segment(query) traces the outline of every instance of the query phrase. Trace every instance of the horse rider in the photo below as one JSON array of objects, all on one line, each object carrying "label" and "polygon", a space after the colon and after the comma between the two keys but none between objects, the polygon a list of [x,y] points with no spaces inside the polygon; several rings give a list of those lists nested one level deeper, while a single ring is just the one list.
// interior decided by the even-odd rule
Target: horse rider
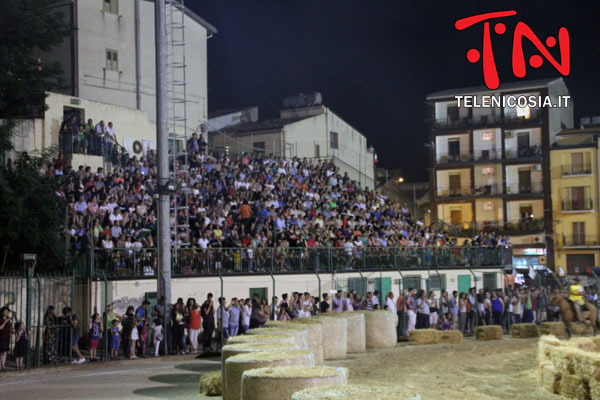
[{"label": "horse rider", "polygon": [[573,284],[569,286],[569,299],[573,302],[574,306],[577,316],[578,322],[582,322],[583,320],[581,312],[581,307],[584,303],[584,299],[583,296],[584,292],[584,288],[579,283],[579,279],[575,277],[573,280]]}]

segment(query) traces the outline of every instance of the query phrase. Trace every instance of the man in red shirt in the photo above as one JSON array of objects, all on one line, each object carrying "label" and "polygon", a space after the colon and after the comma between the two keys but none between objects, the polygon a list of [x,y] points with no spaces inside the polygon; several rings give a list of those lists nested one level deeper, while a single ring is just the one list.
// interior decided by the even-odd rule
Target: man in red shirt
[{"label": "man in red shirt", "polygon": [[251,210],[251,209],[247,201],[248,200],[244,200],[242,205],[241,205],[239,209],[241,217],[241,222],[244,227],[244,232],[247,232],[248,229],[250,224]]}]

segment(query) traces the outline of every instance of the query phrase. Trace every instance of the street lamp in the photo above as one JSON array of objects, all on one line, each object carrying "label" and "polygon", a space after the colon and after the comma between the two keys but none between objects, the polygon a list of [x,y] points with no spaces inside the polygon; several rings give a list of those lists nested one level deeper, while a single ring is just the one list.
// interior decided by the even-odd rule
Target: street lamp
[{"label": "street lamp", "polygon": [[397,180],[398,183],[402,183],[404,182],[404,178],[403,177],[399,177]]}]

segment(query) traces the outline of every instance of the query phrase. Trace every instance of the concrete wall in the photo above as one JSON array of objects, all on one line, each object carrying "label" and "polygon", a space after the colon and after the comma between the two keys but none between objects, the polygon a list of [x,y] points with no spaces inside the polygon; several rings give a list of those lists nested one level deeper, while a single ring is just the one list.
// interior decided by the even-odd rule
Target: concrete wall
[{"label": "concrete wall", "polygon": [[488,198],[486,199],[477,199],[475,202],[476,222],[499,221],[503,221],[503,208],[501,199]]},{"label": "concrete wall", "polygon": [[[517,141],[518,133],[523,132],[529,132],[530,147],[536,146],[540,149],[542,144],[541,132],[541,128],[530,128],[528,129],[519,129],[505,132],[505,152],[509,153],[511,156],[515,156],[517,149]],[[512,137],[508,138],[512,133]]]},{"label": "concrete wall", "polygon": [[507,193],[519,193],[519,170],[523,169],[527,169],[531,170],[531,183],[534,190],[540,191],[542,184],[542,173],[541,164],[519,164],[515,165],[510,165],[506,166],[506,181]]},{"label": "concrete wall", "polygon": [[436,137],[436,141],[435,145],[436,150],[437,160],[440,161],[442,156],[448,155],[448,141],[454,139],[459,139],[460,152],[461,154],[470,152],[470,142],[469,133],[464,134],[446,135]]},{"label": "concrete wall", "polygon": [[[474,155],[478,158],[483,150],[490,150],[490,157],[494,150],[499,157],[501,153],[501,141],[502,143],[501,131],[498,127],[493,129],[487,129],[477,130],[473,131],[473,145]],[[491,140],[483,140],[483,137],[488,135],[486,134],[491,133]]]},{"label": "concrete wall", "polygon": [[474,218],[472,209],[472,205],[469,201],[464,203],[450,203],[438,204],[438,218],[446,223],[451,224],[451,210],[461,210],[462,214],[462,221],[465,225],[466,230],[470,227],[468,225]]},{"label": "concrete wall", "polygon": [[436,185],[438,189],[438,196],[443,194],[443,190],[448,190],[450,185],[449,180],[450,175],[460,174],[461,180],[460,178],[461,188],[465,188],[470,187],[471,183],[471,178],[470,169],[458,169],[440,170],[436,171],[437,178],[436,181]]},{"label": "concrete wall", "polygon": [[543,217],[543,212],[544,208],[543,204],[543,200],[539,199],[529,199],[525,200],[507,201],[507,221],[517,222],[520,218],[520,206],[531,205],[533,210],[533,214],[534,218],[538,219]]},{"label": "concrete wall", "polygon": [[[557,133],[562,129],[566,129],[573,128],[574,122],[574,105],[572,99],[568,100],[567,107],[553,108],[548,109],[549,118],[548,123],[550,139],[550,143],[554,143]],[[565,84],[563,78],[552,81],[548,85],[548,95],[552,100],[553,104],[558,104],[558,95],[569,95],[569,91]]]}]

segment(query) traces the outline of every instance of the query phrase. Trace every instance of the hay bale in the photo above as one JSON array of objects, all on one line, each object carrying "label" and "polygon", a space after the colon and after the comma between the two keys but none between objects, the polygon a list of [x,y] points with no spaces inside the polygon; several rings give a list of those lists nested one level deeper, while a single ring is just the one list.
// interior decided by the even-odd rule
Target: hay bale
[{"label": "hay bale", "polygon": [[589,381],[590,392],[590,396],[592,400],[595,400],[600,399],[600,380],[593,379]]},{"label": "hay bale", "polygon": [[558,346],[550,349],[550,360],[557,370],[559,372],[562,374],[575,374],[575,353],[577,349],[575,347],[565,346]]},{"label": "hay bale", "polygon": [[363,385],[365,384],[349,384],[338,386],[316,387],[310,388],[294,393],[291,400],[354,400],[359,399],[382,400],[403,400],[416,395],[399,386]]},{"label": "hay bale", "polygon": [[241,393],[241,383],[243,372],[248,370],[265,367],[288,366],[314,366],[314,359],[311,352],[304,350],[285,350],[281,351],[264,351],[254,352],[236,355],[228,358],[223,366],[223,379],[225,390],[223,393],[223,400],[236,400],[240,399]]},{"label": "hay bale", "polygon": [[550,352],[552,348],[565,345],[553,335],[547,335],[545,336],[541,336],[538,342],[537,363],[540,364],[544,362],[550,362],[551,359]]},{"label": "hay bale", "polygon": [[523,338],[538,337],[539,335],[538,329],[536,323],[521,323],[517,324],[513,324],[511,327],[511,336],[515,338]]},{"label": "hay bale", "polygon": [[327,366],[299,367],[292,366],[286,367],[269,367],[250,370],[243,373],[242,382],[242,391],[241,400],[273,400],[290,399],[294,393],[307,388],[318,386],[342,385],[347,383],[347,372],[345,368],[338,368]]},{"label": "hay bale", "polygon": [[573,366],[575,375],[587,380],[600,380],[600,353],[593,351],[578,349],[573,353]]},{"label": "hay bale", "polygon": [[441,343],[461,343],[463,339],[463,335],[461,331],[457,330],[446,330],[444,331],[438,331],[438,342]]},{"label": "hay bale", "polygon": [[364,352],[366,349],[366,331],[365,314],[358,312],[344,312],[342,313],[328,313],[321,316],[323,318],[345,318],[347,321],[347,353],[353,353]]},{"label": "hay bale", "polygon": [[434,344],[439,343],[440,339],[439,331],[432,329],[416,329],[409,332],[409,342],[413,345]]},{"label": "hay bale", "polygon": [[479,326],[475,328],[475,336],[477,340],[487,341],[492,340],[499,340],[503,339],[503,334],[502,327],[497,325],[493,325],[489,326]]},{"label": "hay bale", "polygon": [[304,350],[308,349],[307,329],[285,329],[277,327],[278,328],[262,328],[252,329],[247,332],[247,335],[254,336],[284,335],[291,336],[295,338],[295,342],[299,349],[303,349]]},{"label": "hay bale", "polygon": [[593,330],[592,326],[584,323],[572,323],[570,327],[571,329],[571,333],[574,335],[591,335],[593,334]]},{"label": "hay bale", "polygon": [[395,347],[397,343],[397,333],[398,315],[388,311],[383,310],[381,311],[364,311],[365,318],[366,340],[366,348],[391,347]]},{"label": "hay bale", "polygon": [[540,376],[540,384],[545,390],[555,394],[560,394],[560,385],[561,375],[557,372],[555,367],[550,363],[546,362],[539,366]]},{"label": "hay bale", "polygon": [[564,323],[562,322],[542,322],[541,325],[541,334],[544,335],[551,335],[560,337],[565,336],[566,336],[566,332]]},{"label": "hay bale", "polygon": [[285,330],[294,329],[306,330],[307,334],[308,350],[312,352],[315,359],[315,365],[319,365],[323,364],[323,346],[322,325],[319,321],[308,318],[303,322],[305,323],[298,324],[288,321],[270,321],[265,324],[265,328],[280,328]]},{"label": "hay bale", "polygon": [[276,334],[254,335],[240,335],[229,338],[227,342],[228,344],[251,343],[273,343],[292,344],[296,344],[295,337],[284,333],[280,334]]},{"label": "hay bale", "polygon": [[581,400],[590,400],[590,389],[588,381],[577,376],[571,374],[565,373],[561,375],[559,387],[560,387],[560,394],[565,397],[572,399]]},{"label": "hay bale", "polygon": [[302,318],[297,318],[295,323],[303,324],[307,323],[311,324],[316,322],[322,324],[322,338],[323,356],[324,360],[329,360],[341,358],[345,358],[347,353],[347,320],[343,318],[315,317],[306,317]]},{"label": "hay bale", "polygon": [[221,371],[213,371],[201,375],[199,381],[199,393],[208,396],[222,396],[222,376]]}]

